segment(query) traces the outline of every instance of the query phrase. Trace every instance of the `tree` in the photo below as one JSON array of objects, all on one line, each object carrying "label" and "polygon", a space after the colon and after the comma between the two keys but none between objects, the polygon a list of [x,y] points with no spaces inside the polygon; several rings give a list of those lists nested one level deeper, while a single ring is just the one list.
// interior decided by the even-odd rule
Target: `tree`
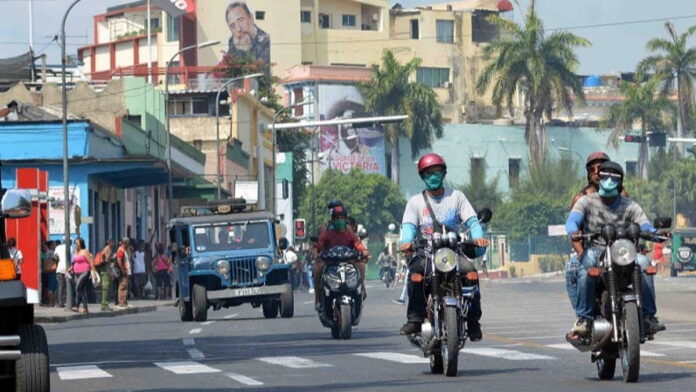
[{"label": "tree", "polygon": [[411,141],[412,158],[416,157],[421,150],[430,148],[433,136],[438,138],[442,137],[443,123],[440,105],[433,90],[421,83],[409,80],[421,63],[421,59],[415,58],[403,65],[399,63],[391,51],[386,51],[383,56],[381,65],[372,65],[373,77],[371,81],[358,86],[365,100],[365,109],[381,115],[407,115],[408,119],[402,122],[384,125],[386,138],[390,144],[391,156],[391,177],[395,184],[399,183],[399,139],[402,135]]},{"label": "tree", "polygon": [[470,178],[469,183],[453,186],[457,189],[463,192],[472,205],[477,211],[485,207],[491,208],[495,214],[498,208],[502,203],[503,195],[498,189],[498,177],[493,178],[490,182],[486,181],[486,169],[483,164],[479,167],[472,167],[470,171]]},{"label": "tree", "polygon": [[[355,218],[359,224],[363,224],[372,238],[381,238],[387,230],[390,223],[400,223],[405,206],[405,201],[398,186],[380,174],[367,174],[358,169],[354,169],[345,174],[340,171],[327,169],[331,172],[325,172],[315,189],[316,198],[306,197],[301,202],[299,217],[307,219],[308,231],[311,235],[317,235],[319,226],[328,221],[326,206],[330,199],[341,200],[345,205],[349,215]],[[312,222],[313,208],[317,219]]]},{"label": "tree", "polygon": [[544,116],[550,120],[554,108],[561,107],[571,113],[574,100],[585,101],[581,80],[574,72],[578,62],[575,48],[590,46],[589,41],[569,32],[557,31],[546,37],[542,21],[537,17],[532,1],[523,26],[496,15],[489,16],[488,20],[500,27],[504,33],[483,49],[483,58],[489,62],[479,75],[476,86],[477,92],[483,96],[492,84],[492,100],[499,112],[504,104],[513,115],[513,101],[519,90],[524,94],[525,138],[529,148],[531,167],[543,164],[546,155],[547,143]]},{"label": "tree", "polygon": [[560,197],[567,206],[571,200],[573,195],[584,186],[584,180],[577,174],[579,170],[575,161],[570,156],[566,156],[556,161],[552,161],[547,158],[542,164],[535,167],[530,167],[527,175],[523,178],[517,191],[532,194],[536,194],[553,199]]},{"label": "tree", "polygon": [[612,105],[606,117],[603,121],[603,127],[614,127],[608,138],[608,144],[618,147],[619,139],[631,131],[635,121],[639,121],[641,125],[641,135],[642,139],[639,152],[638,168],[641,178],[648,179],[648,152],[647,135],[648,131],[656,131],[670,128],[666,125],[665,116],[674,112],[674,108],[665,95],[658,94],[659,78],[651,78],[647,82],[641,83],[628,82],[624,81],[619,84],[619,88],[624,99],[624,103]]},{"label": "tree", "polygon": [[561,200],[561,198],[553,198],[543,195],[520,191],[513,194],[511,200],[501,205],[495,213],[491,222],[490,226],[492,230],[507,232],[512,240],[516,240],[527,237],[529,235],[542,235],[547,233],[548,225],[559,224],[563,224],[566,219],[568,211],[568,200]]},{"label": "tree", "polygon": [[[646,48],[653,54],[647,57],[640,62],[637,68],[639,76],[652,71],[662,84],[662,93],[666,96],[670,90],[676,87],[678,96],[677,103],[679,116],[683,129],[692,129],[696,124],[692,115],[694,111],[694,79],[696,79],[696,47],[687,47],[687,40],[696,33],[696,26],[691,27],[679,36],[671,22],[666,22],[665,27],[671,39],[654,38],[647,42]],[[684,137],[679,133],[676,137]]]}]

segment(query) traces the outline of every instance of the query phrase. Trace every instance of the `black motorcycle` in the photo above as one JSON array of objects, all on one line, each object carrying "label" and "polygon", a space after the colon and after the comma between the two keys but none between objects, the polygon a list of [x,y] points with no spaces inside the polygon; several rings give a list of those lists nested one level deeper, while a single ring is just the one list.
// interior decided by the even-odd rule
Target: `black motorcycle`
[{"label": "black motorcycle", "polygon": [[[624,227],[617,227],[611,224],[604,225],[599,233],[592,233],[573,235],[574,240],[582,239],[593,246],[603,249],[598,261],[598,267],[588,268],[588,278],[597,278],[596,293],[596,318],[593,322],[590,334],[579,338],[566,334],[566,340],[578,350],[583,352],[592,351],[591,360],[596,363],[599,379],[608,380],[614,377],[617,358],[621,361],[624,382],[635,382],[639,379],[640,357],[640,344],[653,339],[652,335],[644,331],[641,298],[642,272],[636,260],[639,239],[658,242],[666,241],[668,237],[662,236],[647,232],[641,232],[639,225],[632,223]],[[658,228],[665,228],[671,226],[671,219],[656,219],[654,226]],[[645,273],[656,274],[656,269],[650,268]]]},{"label": "black motorcycle", "polygon": [[395,266],[391,265],[386,265],[381,267],[380,272],[380,279],[385,285],[388,289],[395,279],[396,270]]},{"label": "black motorcycle", "polygon": [[[473,258],[474,242],[465,238],[467,233],[460,234],[454,231],[448,231],[443,234],[435,232],[429,239],[420,239],[416,245],[417,257],[425,259],[425,281],[424,287],[428,304],[427,318],[421,326],[421,332],[407,337],[409,341],[422,349],[424,355],[430,358],[431,373],[443,373],[449,377],[457,375],[459,351],[463,348],[468,337],[467,324],[469,311],[475,297],[479,290],[477,271],[463,272],[460,263]],[[484,209],[478,213],[479,223],[487,223],[493,215],[490,209]]]},{"label": "black motorcycle", "polygon": [[331,329],[332,337],[336,339],[349,339],[352,334],[352,326],[358,325],[361,316],[363,301],[363,291],[360,272],[353,264],[363,256],[355,249],[344,246],[335,246],[321,254],[321,258],[327,263],[322,276],[320,289],[324,291],[323,309],[319,314],[319,318],[323,326]]}]

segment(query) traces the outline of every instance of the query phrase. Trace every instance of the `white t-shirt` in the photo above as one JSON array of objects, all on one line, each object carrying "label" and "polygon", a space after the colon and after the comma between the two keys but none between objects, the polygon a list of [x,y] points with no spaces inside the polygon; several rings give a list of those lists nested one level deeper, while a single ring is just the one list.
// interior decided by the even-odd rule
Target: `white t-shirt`
[{"label": "white t-shirt", "polygon": [[145,253],[142,251],[136,251],[134,257],[134,270],[133,272],[137,274],[140,273],[144,273],[146,272],[145,267]]},{"label": "white t-shirt", "polygon": [[54,253],[57,257],[58,258],[58,262],[56,272],[58,273],[65,274],[67,270],[67,267],[65,257],[65,245],[61,243],[55,249]]},{"label": "white t-shirt", "polygon": [[294,251],[290,250],[286,250],[285,253],[285,263],[287,264],[291,264],[295,263],[298,259],[298,257],[296,253]]},{"label": "white t-shirt", "polygon": [[15,266],[17,274],[21,274],[21,264],[23,261],[23,256],[22,251],[14,247],[9,249],[9,252],[10,256],[14,261]]},{"label": "white t-shirt", "polygon": [[[426,192],[429,201],[439,223],[453,228],[457,228],[471,218],[475,218],[477,215],[467,198],[461,191],[457,190],[446,189],[442,198],[433,198]],[[422,236],[429,237],[433,232],[433,222],[428,208],[421,193],[419,193],[410,198],[405,209],[402,224],[410,223],[415,226]]]}]

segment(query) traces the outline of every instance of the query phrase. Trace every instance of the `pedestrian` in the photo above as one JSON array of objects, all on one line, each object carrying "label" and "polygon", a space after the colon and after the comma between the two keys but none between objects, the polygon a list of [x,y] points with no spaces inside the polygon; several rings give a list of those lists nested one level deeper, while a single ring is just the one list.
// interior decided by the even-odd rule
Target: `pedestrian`
[{"label": "pedestrian", "polygon": [[117,308],[122,309],[128,308],[128,292],[131,274],[131,265],[130,254],[128,250],[130,241],[128,237],[124,237],[121,241],[118,249],[116,253],[116,261],[121,273],[119,280],[118,291],[118,301]]},{"label": "pedestrian", "polygon": [[[92,254],[86,249],[84,240],[79,236],[75,241],[75,253],[73,254],[72,263],[68,270],[75,277],[77,298],[76,305],[72,307],[73,311],[81,313],[88,313],[87,288],[87,282],[90,280],[92,271],[96,271],[94,267]],[[79,308],[81,304],[83,308]]]},{"label": "pedestrian", "polygon": [[101,282],[101,311],[113,311],[109,306],[111,284],[113,280],[113,276],[111,272],[111,261],[114,255],[113,248],[113,240],[107,240],[105,246],[99,251],[95,257],[94,264],[96,269],[100,276]]},{"label": "pedestrian", "polygon": [[[57,286],[57,307],[66,307],[67,290],[72,290],[70,281],[67,276],[66,245],[57,241],[58,244],[55,249],[54,255],[58,261],[56,270]],[[72,302],[69,306],[69,308],[73,306]]]},{"label": "pedestrian", "polygon": [[22,270],[21,266],[23,262],[23,255],[21,251],[17,247],[17,243],[15,237],[10,237],[7,242],[7,245],[10,257],[14,261],[17,279],[17,280],[21,280],[21,276]]},{"label": "pedestrian", "polygon": [[305,246],[305,248],[303,251],[305,262],[304,264],[305,278],[308,289],[308,293],[313,294],[315,291],[313,276],[313,260],[311,256],[311,252],[308,247]]},{"label": "pedestrian", "polygon": [[55,241],[48,241],[44,243],[45,252],[42,248],[42,282],[44,305],[53,307],[55,303],[55,292],[57,288],[56,270],[57,268],[57,260],[54,253]]},{"label": "pedestrian", "polygon": [[133,259],[133,282],[132,284],[134,288],[133,293],[136,299],[141,299],[145,298],[143,294],[144,288],[147,278],[145,262],[145,243],[142,241],[138,243]]},{"label": "pedestrian", "polygon": [[156,284],[155,295],[155,299],[163,300],[164,299],[169,299],[170,278],[169,274],[171,266],[171,262],[164,251],[164,247],[160,242],[155,245],[156,254],[152,264],[152,270],[154,271]]}]

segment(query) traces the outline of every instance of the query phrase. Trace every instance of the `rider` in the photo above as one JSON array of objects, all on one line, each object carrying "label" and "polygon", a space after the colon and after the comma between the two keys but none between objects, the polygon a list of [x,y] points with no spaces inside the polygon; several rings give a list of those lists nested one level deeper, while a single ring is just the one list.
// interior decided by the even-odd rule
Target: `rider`
[{"label": "rider", "polygon": [[395,271],[396,267],[396,261],[394,257],[390,254],[388,246],[385,246],[383,252],[378,256],[377,263],[380,267],[380,276],[383,276],[384,273],[388,273],[390,271]]},{"label": "rider", "polygon": [[[622,195],[624,172],[618,163],[611,161],[606,161],[601,166],[598,174],[599,180],[598,192],[591,192],[580,198],[573,206],[566,223],[566,230],[571,240],[572,247],[578,255],[578,259],[582,260],[577,282],[577,302],[573,304],[578,318],[569,332],[569,336],[583,336],[590,332],[590,323],[595,317],[594,311],[596,279],[587,276],[587,269],[596,266],[601,252],[599,248],[591,247],[586,250],[582,240],[572,240],[572,235],[582,232],[587,233],[598,233],[603,225],[611,223],[617,226],[633,222],[640,225],[642,231],[657,232],[654,228],[640,206],[634,201]],[[644,271],[650,262],[645,263],[646,258],[637,257],[636,260],[643,271],[642,289],[642,305],[646,332],[655,333],[666,328],[654,317],[657,311],[655,301],[653,281]]]},{"label": "rider", "polygon": [[[402,221],[401,230],[401,249],[406,255],[413,252],[412,243],[418,234],[427,238],[434,232],[436,224],[431,217],[429,203],[435,215],[436,221],[445,226],[453,228],[463,223],[470,229],[470,233],[476,244],[476,257],[481,256],[485,251],[484,247],[488,245],[488,240],[483,238],[483,230],[478,221],[476,213],[465,195],[457,190],[444,189],[443,183],[446,172],[446,162],[442,157],[433,153],[429,153],[420,158],[418,162],[418,172],[425,184],[426,188],[422,194],[415,195],[408,201]],[[409,268],[407,321],[400,330],[401,334],[409,335],[419,332],[426,315],[426,300],[422,279],[418,283],[410,278],[415,274],[423,275],[425,271],[424,259],[416,255],[409,258]],[[481,316],[480,293],[477,291],[469,313],[468,328],[470,340],[477,341],[483,338],[479,322]],[[476,271],[473,264],[468,260],[460,264],[462,272]]]},{"label": "rider", "polygon": [[[312,249],[313,257],[315,261],[314,265],[313,274],[315,290],[315,309],[320,312],[323,305],[323,290],[320,289],[321,278],[327,263],[319,257],[322,252],[327,250],[334,246],[342,245],[353,248],[361,252],[366,259],[370,254],[357,235],[347,229],[346,224],[347,213],[343,204],[339,202],[334,207],[330,209],[331,221],[328,229],[321,233],[317,242]],[[356,265],[361,274],[361,282],[364,288],[365,262],[357,262]]]}]

